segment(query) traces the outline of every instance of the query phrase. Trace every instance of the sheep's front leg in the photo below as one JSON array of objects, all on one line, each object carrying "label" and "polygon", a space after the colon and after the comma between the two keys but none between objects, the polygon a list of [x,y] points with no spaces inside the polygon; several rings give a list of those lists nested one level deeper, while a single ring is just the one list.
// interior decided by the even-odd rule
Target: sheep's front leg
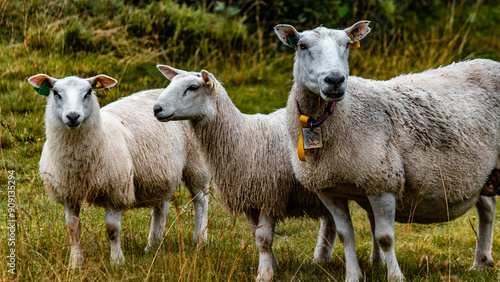
[{"label": "sheep's front leg", "polygon": [[331,259],[336,236],[336,231],[335,224],[331,216],[320,217],[320,228],[317,241],[317,244],[314,251],[314,257],[313,262],[319,263],[327,261]]},{"label": "sheep's front leg", "polygon": [[84,258],[81,251],[80,244],[80,233],[81,235],[79,212],[80,214],[80,205],[72,206],[66,203],[65,208],[65,215],[66,223],[70,239],[71,250],[70,255],[70,268],[76,268],[82,266],[84,262]]},{"label": "sheep's front leg", "polygon": [[273,278],[274,270],[278,264],[272,250],[273,239],[275,224],[275,218],[267,214],[261,212],[258,224],[255,229],[255,239],[256,245],[259,251],[259,261],[258,274],[256,280],[259,281],[269,281]]},{"label": "sheep's front leg", "polygon": [[363,281],[363,276],[358,263],[355,248],[355,237],[351,219],[349,212],[348,201],[344,199],[340,199],[327,193],[318,193],[318,196],[323,203],[331,213],[335,223],[336,228],[340,241],[343,243],[346,263],[346,281]]},{"label": "sheep's front leg", "polygon": [[189,158],[189,162],[183,173],[183,177],[186,185],[193,199],[195,215],[195,229],[193,235],[193,240],[195,244],[206,243],[207,239],[208,223],[208,209],[210,185],[211,176],[205,172],[207,171],[203,162],[198,155],[196,155]]},{"label": "sheep's front leg", "polygon": [[195,212],[195,230],[193,236],[193,241],[197,244],[206,243],[207,239],[208,221],[208,213],[209,191],[209,184],[207,183],[205,187],[208,187],[204,189],[199,189],[199,192],[193,195],[193,199]]},{"label": "sheep's front leg", "polygon": [[109,205],[106,210],[105,223],[106,228],[110,241],[111,264],[115,264],[116,265],[125,263],[125,260],[121,248],[121,238],[120,234],[121,228],[121,222],[122,210],[118,208],[115,208]]},{"label": "sheep's front leg", "polygon": [[385,255],[389,281],[403,281],[404,277],[401,271],[395,254],[394,243],[394,227],[396,207],[395,198],[393,194],[383,194],[378,196],[370,195],[368,197],[373,212],[375,223],[375,238]]},{"label": "sheep's front leg", "polygon": [[160,205],[156,206],[151,209],[151,222],[149,235],[148,239],[148,243],[145,249],[146,253],[154,251],[159,245],[163,239],[165,227],[165,223],[167,214],[169,207],[169,201],[163,201]]},{"label": "sheep's front leg", "polygon": [[471,270],[486,270],[492,268],[494,264],[491,254],[494,223],[496,209],[496,205],[497,197],[492,197],[480,196],[478,202],[476,203],[476,207],[478,214],[478,239],[476,244],[475,257],[474,263]]}]

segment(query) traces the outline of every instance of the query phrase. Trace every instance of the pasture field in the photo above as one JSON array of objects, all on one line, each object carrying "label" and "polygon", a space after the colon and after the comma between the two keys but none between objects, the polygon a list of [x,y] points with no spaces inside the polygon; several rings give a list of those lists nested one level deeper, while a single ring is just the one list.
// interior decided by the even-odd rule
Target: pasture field
[{"label": "pasture field", "polygon": [[[88,77],[103,73],[119,80],[115,87],[97,92],[101,106],[140,90],[165,87],[169,84],[154,65],[165,64],[181,69],[210,71],[223,83],[237,107],[244,113],[268,113],[285,106],[288,92],[292,84],[293,51],[283,47],[271,29],[276,23],[291,23],[300,31],[323,24],[328,27],[346,27],[361,19],[372,20],[372,32],[350,56],[351,74],[374,79],[387,79],[403,73],[417,72],[462,60],[477,58],[500,60],[500,7],[496,1],[411,1],[404,5],[396,1],[317,1],[307,10],[296,1],[240,1],[235,5],[220,1],[64,0],[0,0],[0,281],[74,281],[113,281],[253,281],[257,275],[258,252],[244,216],[232,216],[220,205],[212,190],[209,208],[209,241],[204,246],[195,246],[191,241],[194,224],[194,212],[188,193],[182,188],[174,195],[166,223],[166,234],[162,245],[155,254],[145,254],[150,213],[148,209],[126,210],[122,223],[122,246],[126,260],[125,266],[114,267],[109,264],[109,243],[104,225],[104,210],[85,204],[82,211],[82,250],[86,260],[85,265],[77,270],[69,269],[69,240],[64,221],[64,208],[49,200],[38,173],[38,163],[45,139],[43,120],[46,98],[37,94],[26,80],[34,74],[44,73],[57,78],[72,75]],[[500,213],[497,214],[493,245],[494,269],[482,273],[468,271],[473,263],[477,226],[477,211],[472,210],[452,222],[436,224],[396,224],[396,253],[402,270],[408,281],[500,281]],[[319,222],[304,218],[285,220],[277,225],[274,246],[279,265],[274,279],[278,281],[344,281],[343,245],[336,240],[332,261],[319,265],[312,262]],[[356,236],[358,259],[367,281],[384,281],[386,270],[370,266],[370,228],[364,211],[355,204],[350,203]],[[332,7],[332,15],[319,11],[320,5]]]}]

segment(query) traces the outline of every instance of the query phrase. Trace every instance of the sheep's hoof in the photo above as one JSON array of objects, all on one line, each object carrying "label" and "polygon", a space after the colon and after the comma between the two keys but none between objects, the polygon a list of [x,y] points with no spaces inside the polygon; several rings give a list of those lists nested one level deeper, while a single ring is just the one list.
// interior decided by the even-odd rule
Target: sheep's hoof
[{"label": "sheep's hoof", "polygon": [[324,264],[330,261],[330,258],[328,257],[321,256],[313,258],[313,263],[320,264]]},{"label": "sheep's hoof", "polygon": [[122,253],[120,252],[119,254],[113,255],[112,254],[111,259],[110,261],[111,265],[115,266],[119,266],[124,264],[125,263],[125,259]]},{"label": "sheep's hoof", "polygon": [[332,256],[330,251],[326,250],[323,250],[315,254],[313,259],[313,263],[319,264],[323,264],[328,262],[330,261]]},{"label": "sheep's hoof", "polygon": [[260,268],[257,276],[256,281],[260,282],[264,282],[271,281],[273,276],[273,271],[272,269],[268,269],[262,270]]},{"label": "sheep's hoof", "polygon": [[73,269],[83,266],[84,262],[84,258],[80,251],[79,252],[75,254],[71,254],[70,263],[70,267]]},{"label": "sheep's hoof", "polygon": [[148,244],[147,245],[144,250],[146,254],[151,254],[155,253],[159,245],[155,244],[154,245]]},{"label": "sheep's hoof", "polygon": [[203,246],[207,244],[207,236],[205,233],[203,237],[203,235],[199,236],[195,236],[193,239],[193,241],[194,245],[199,246]]},{"label": "sheep's hoof", "polygon": [[270,259],[268,258],[263,261],[259,263],[258,275],[257,276],[256,281],[271,281],[274,274],[274,269],[277,267],[278,263],[276,259],[272,253],[272,257]]},{"label": "sheep's hoof", "polygon": [[487,259],[488,258],[483,258],[484,262],[474,262],[474,265],[468,270],[471,271],[485,271],[490,269],[494,267],[494,263],[492,259],[491,258]]},{"label": "sheep's hoof", "polygon": [[397,274],[394,274],[389,277],[389,281],[400,282],[402,282],[406,280],[403,274],[401,273]]},{"label": "sheep's hoof", "polygon": [[322,264],[327,262],[331,260],[332,254],[332,249],[328,247],[322,247],[320,248],[316,248],[314,254],[313,262],[318,264]]},{"label": "sheep's hoof", "polygon": [[345,281],[348,282],[353,282],[364,281],[362,273],[358,272],[360,273],[346,273],[346,276]]}]

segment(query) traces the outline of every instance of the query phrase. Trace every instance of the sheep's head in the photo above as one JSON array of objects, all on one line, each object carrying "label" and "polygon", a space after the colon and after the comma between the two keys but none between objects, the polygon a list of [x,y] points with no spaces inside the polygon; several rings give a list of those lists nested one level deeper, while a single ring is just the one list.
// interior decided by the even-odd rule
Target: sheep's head
[{"label": "sheep's head", "polygon": [[108,88],[113,86],[118,82],[114,79],[105,75],[100,75],[85,79],[73,76],[60,79],[56,79],[44,74],[39,74],[28,78],[29,83],[38,88],[46,87],[50,88],[50,92],[48,105],[51,105],[46,109],[51,111],[54,116],[68,127],[73,128],[79,127],[91,114],[95,106],[98,108],[97,98],[95,96],[94,90]]},{"label": "sheep's head", "polygon": [[295,49],[294,79],[297,84],[321,96],[325,101],[330,102],[339,101],[343,98],[347,85],[347,80],[349,73],[348,58],[349,48],[359,47],[359,41],[363,38],[370,32],[369,21],[361,21],[343,30],[337,30],[320,27],[311,30],[307,30],[299,33],[293,26],[282,24],[275,26],[274,31],[282,42],[286,45]]},{"label": "sheep's head", "polygon": [[165,122],[171,120],[192,120],[201,119],[208,116],[213,116],[215,111],[215,104],[213,98],[217,91],[215,78],[212,74],[204,70],[199,73],[180,70],[164,65],[157,65],[158,68],[166,78],[172,81],[157,100],[153,108],[155,116],[159,121]]}]

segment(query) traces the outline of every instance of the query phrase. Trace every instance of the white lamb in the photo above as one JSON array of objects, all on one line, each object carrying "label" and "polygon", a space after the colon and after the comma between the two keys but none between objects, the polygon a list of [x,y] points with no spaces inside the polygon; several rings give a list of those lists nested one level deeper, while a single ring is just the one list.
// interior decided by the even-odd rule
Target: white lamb
[{"label": "white lamb", "polygon": [[207,157],[208,166],[213,178],[214,187],[220,201],[233,213],[245,213],[260,254],[257,280],[268,281],[272,279],[277,262],[272,250],[274,228],[277,221],[289,217],[298,217],[306,215],[313,218],[321,217],[321,225],[314,254],[314,261],[322,261],[330,259],[336,234],[334,225],[328,211],[314,194],[306,190],[294,177],[286,149],[285,108],[268,115],[257,114],[253,115],[242,114],[233,104],[222,85],[210,74],[204,70],[199,73],[182,71],[166,66],[158,65],[159,70],[172,81],[159,98],[154,107],[155,116],[161,121],[180,120],[190,120],[197,138],[201,144]]},{"label": "white lamb", "polygon": [[120,265],[124,260],[120,244],[121,215],[124,209],[142,207],[152,207],[151,227],[146,250],[150,250],[158,245],[163,238],[165,222],[170,198],[183,179],[192,194],[195,208],[195,229],[193,238],[196,243],[206,241],[207,228],[208,190],[210,179],[205,162],[200,156],[198,143],[192,141],[194,138],[189,124],[185,122],[162,124],[152,116],[151,109],[162,90],[148,90],[129,96],[100,109],[94,90],[112,87],[117,83],[113,78],[101,75],[86,79],[75,77],[56,79],[44,74],[38,74],[27,80],[33,85],[49,95],[45,115],[46,138],[40,162],[40,173],[50,198],[65,207],[67,229],[70,235],[71,248],[70,263],[71,267],[81,266],[84,260],[80,247],[80,223],[79,214],[81,204],[85,202],[101,206],[106,208],[105,223],[111,246],[111,263]]},{"label": "white lamb", "polygon": [[[404,280],[394,252],[394,221],[424,223],[441,222],[455,219],[476,205],[479,217],[479,231],[473,269],[487,269],[494,266],[491,253],[496,197],[482,197],[482,190],[490,175],[500,167],[500,63],[482,59],[458,63],[417,74],[405,75],[386,81],[378,81],[349,76],[348,56],[350,47],[359,47],[359,42],[370,30],[367,21],[362,21],[344,30],[335,30],[322,27],[298,33],[291,25],[277,25],[275,31],[282,43],[295,49],[294,84],[289,96],[286,121],[289,134],[289,152],[296,177],[307,188],[317,193],[322,201],[331,210],[340,237],[349,235],[353,226],[342,224],[345,199],[355,200],[368,212],[373,236],[372,262],[385,260],[390,280]],[[317,118],[322,115],[329,102],[336,103],[333,114],[321,124],[323,147],[312,151],[306,150],[303,161],[299,160],[298,145],[302,126],[308,128],[311,120],[305,125],[299,123],[299,116]],[[346,280],[363,279],[356,261],[347,262]],[[345,238],[344,245],[355,244],[353,239]]]}]

